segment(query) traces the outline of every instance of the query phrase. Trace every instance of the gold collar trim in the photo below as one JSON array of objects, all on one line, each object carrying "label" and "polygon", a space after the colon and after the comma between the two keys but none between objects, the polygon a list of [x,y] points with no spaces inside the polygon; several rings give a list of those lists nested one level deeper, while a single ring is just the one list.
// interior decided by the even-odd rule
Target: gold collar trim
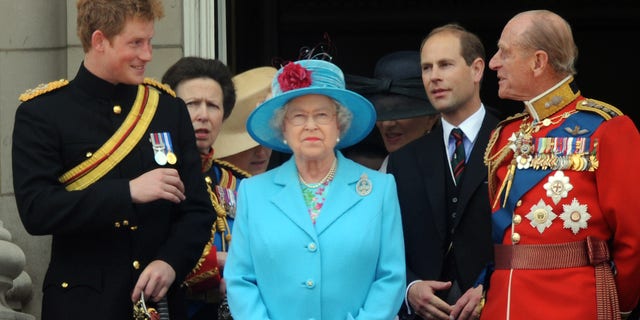
[{"label": "gold collar trim", "polygon": [[536,122],[546,118],[555,113],[580,96],[580,92],[575,83],[573,76],[568,76],[556,85],[540,95],[528,101],[524,102],[527,110],[534,120]]}]

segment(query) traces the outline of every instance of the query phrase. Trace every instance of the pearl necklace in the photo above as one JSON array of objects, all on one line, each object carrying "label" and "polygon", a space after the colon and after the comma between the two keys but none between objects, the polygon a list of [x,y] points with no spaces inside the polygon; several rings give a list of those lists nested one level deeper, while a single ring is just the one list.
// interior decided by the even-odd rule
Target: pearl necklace
[{"label": "pearl necklace", "polygon": [[335,175],[335,173],[337,165],[337,158],[335,158],[333,163],[329,171],[323,178],[323,179],[316,183],[308,183],[304,180],[299,172],[298,171],[298,176],[301,183],[308,188],[313,189],[317,188],[322,185],[327,184],[332,181]]}]

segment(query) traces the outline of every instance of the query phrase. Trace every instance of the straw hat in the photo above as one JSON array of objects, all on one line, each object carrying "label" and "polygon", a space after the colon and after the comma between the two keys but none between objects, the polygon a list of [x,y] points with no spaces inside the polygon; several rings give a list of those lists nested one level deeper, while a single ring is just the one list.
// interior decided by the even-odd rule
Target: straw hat
[{"label": "straw hat", "polygon": [[236,91],[236,103],[230,116],[225,120],[213,146],[215,158],[221,158],[233,155],[260,145],[248,133],[246,129],[246,121],[250,113],[255,109],[258,104],[264,100],[269,93],[272,80],[278,69],[271,67],[258,67],[239,74],[232,78]]},{"label": "straw hat", "polygon": [[375,123],[376,114],[371,102],[359,94],[345,88],[344,73],[335,65],[327,61],[310,59],[292,62],[279,69],[272,82],[272,97],[264,102],[253,111],[247,121],[247,129],[250,135],[261,144],[281,152],[292,153],[290,147],[284,143],[280,132],[273,128],[270,124],[276,110],[282,107],[291,100],[302,95],[318,94],[327,96],[335,100],[350,111],[353,115],[353,119],[347,131],[342,133],[340,140],[335,149],[341,149],[352,145],[363,139],[372,129]]}]

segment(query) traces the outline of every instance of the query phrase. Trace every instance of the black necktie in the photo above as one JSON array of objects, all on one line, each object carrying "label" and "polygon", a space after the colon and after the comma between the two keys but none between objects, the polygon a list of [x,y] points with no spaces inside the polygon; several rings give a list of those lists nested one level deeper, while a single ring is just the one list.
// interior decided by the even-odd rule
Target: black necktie
[{"label": "black necktie", "polygon": [[455,139],[455,149],[451,160],[451,164],[456,182],[456,185],[459,184],[462,173],[464,169],[465,163],[465,152],[463,140],[463,134],[462,130],[458,128],[454,128],[451,132],[451,136]]}]

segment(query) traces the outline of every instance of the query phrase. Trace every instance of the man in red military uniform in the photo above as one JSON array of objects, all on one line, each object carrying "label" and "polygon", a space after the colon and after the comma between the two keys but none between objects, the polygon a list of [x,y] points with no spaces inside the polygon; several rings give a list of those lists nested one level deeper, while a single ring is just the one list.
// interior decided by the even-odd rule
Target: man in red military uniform
[{"label": "man in red military uniform", "polygon": [[607,103],[583,97],[573,77],[577,51],[569,24],[557,14],[544,10],[519,13],[506,24],[498,43],[498,50],[489,63],[490,68],[498,72],[500,98],[525,102],[525,111],[500,123],[490,139],[485,158],[489,171],[489,187],[492,205],[493,235],[495,244],[495,267],[490,279],[481,319],[624,319],[637,304],[640,296],[640,201],[636,185],[640,179],[640,172],[636,163],[640,158],[640,136],[631,119]]}]

